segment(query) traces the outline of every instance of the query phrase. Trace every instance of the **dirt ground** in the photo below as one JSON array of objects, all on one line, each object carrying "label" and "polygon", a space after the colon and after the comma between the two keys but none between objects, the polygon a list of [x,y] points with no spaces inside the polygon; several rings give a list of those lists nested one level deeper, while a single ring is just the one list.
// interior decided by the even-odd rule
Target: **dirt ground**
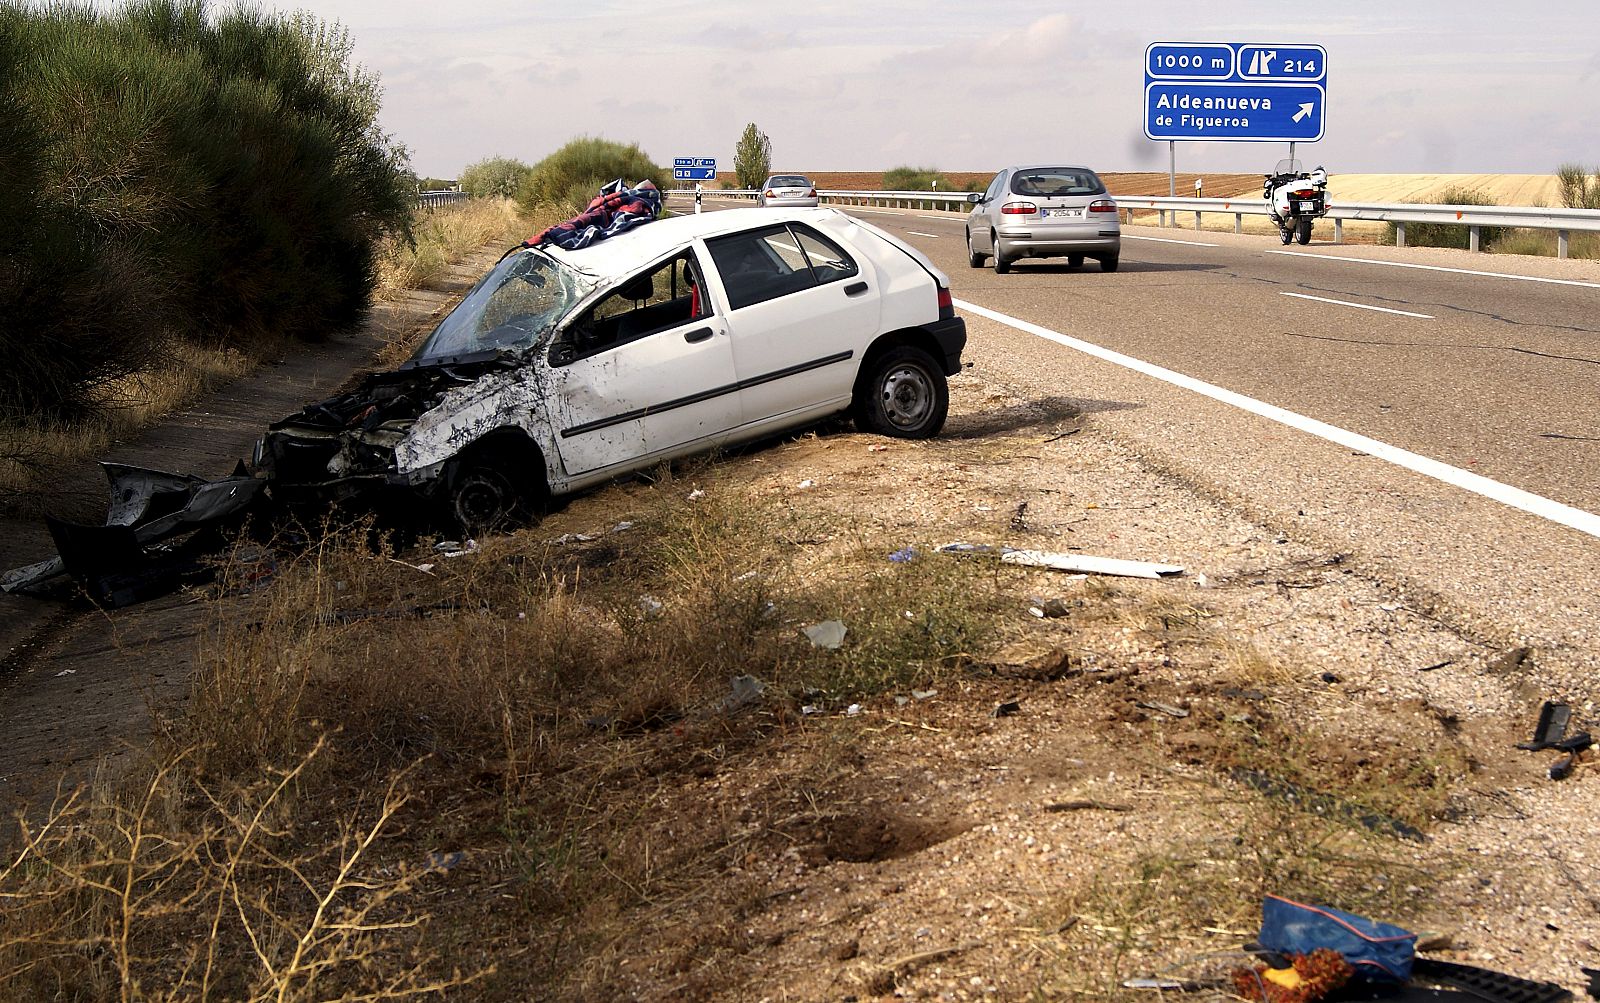
[{"label": "dirt ground", "polygon": [[[985,370],[979,365],[952,380],[951,419],[942,437],[920,443],[877,439],[840,424],[578,497],[543,520],[424,573],[429,550],[370,560],[369,609],[423,603],[425,591],[533,565],[563,584],[615,565],[649,568],[652,548],[682,542],[647,527],[697,526],[694,505],[773,514],[767,553],[781,552],[797,582],[840,585],[828,614],[847,627],[840,660],[885,631],[866,621],[879,593],[900,581],[960,579],[986,618],[984,643],[841,700],[776,684],[788,663],[827,664],[800,634],[818,611],[772,602],[781,659],[744,668],[775,683],[757,702],[727,705],[727,680],[698,678],[679,718],[650,714],[592,727],[604,707],[561,708],[547,736],[563,755],[540,800],[518,801],[501,788],[506,766],[434,749],[398,831],[380,846],[384,862],[448,859],[418,892],[428,940],[464,971],[495,970],[453,998],[606,1000],[1121,999],[1120,979],[1164,972],[1206,974],[1208,954],[1236,948],[1254,932],[1263,894],[1303,896],[1434,934],[1439,956],[1579,988],[1600,954],[1600,863],[1581,837],[1600,822],[1591,761],[1559,783],[1546,775],[1556,755],[1518,751],[1539,713],[1538,655],[1504,650],[1483,627],[1463,627],[1448,609],[1415,607],[1357,555],[1313,547],[1141,462],[1138,445],[1103,433],[1072,398],[1023,396]],[[153,721],[180,728],[209,627],[232,620],[255,625],[266,591],[218,597],[200,591],[43,635],[11,664],[55,692],[39,742],[0,751],[0,775],[36,796],[91,773],[95,755],[148,744]],[[483,610],[453,610],[414,624],[326,625],[348,595],[342,578],[301,621],[307,637],[364,652],[382,670],[387,644],[452,658],[468,634],[513,629],[535,610],[531,592],[487,593]],[[953,541],[1164,562],[1185,570],[1162,580],[1082,577],[936,551]],[[343,740],[409,750],[426,746],[427,722],[386,719],[386,731]],[[674,581],[666,574],[612,582],[674,610]],[[140,693],[152,712],[98,698],[93,686]],[[904,630],[939,630],[938,609],[906,610]],[[342,808],[362,791],[310,790],[302,800]],[[620,629],[596,611],[578,649]],[[761,578],[768,568],[729,564],[726,588]],[[1571,694],[1581,716],[1596,694]]]}]

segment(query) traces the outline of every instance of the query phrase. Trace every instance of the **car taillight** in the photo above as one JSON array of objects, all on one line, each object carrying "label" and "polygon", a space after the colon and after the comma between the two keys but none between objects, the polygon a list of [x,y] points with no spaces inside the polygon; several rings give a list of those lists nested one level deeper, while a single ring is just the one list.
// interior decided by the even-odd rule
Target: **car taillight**
[{"label": "car taillight", "polygon": [[1115,213],[1118,211],[1116,203],[1112,200],[1108,199],[1098,199],[1091,202],[1087,207],[1089,212],[1094,213]]},{"label": "car taillight", "polygon": [[1292,193],[1294,198],[1314,198],[1317,193],[1313,190],[1300,190]]},{"label": "car taillight", "polygon": [[950,319],[954,317],[953,299],[951,291],[947,288],[940,286],[937,291],[937,305],[940,319]]},{"label": "car taillight", "polygon": [[813,188],[808,191],[807,197],[813,198],[818,197],[817,189]]},{"label": "car taillight", "polygon": [[1002,205],[1001,210],[1002,214],[1033,214],[1037,212],[1037,206],[1030,202],[1010,202]]},{"label": "car taillight", "polygon": [[763,192],[764,197],[775,197],[775,193],[772,189],[768,189]]}]

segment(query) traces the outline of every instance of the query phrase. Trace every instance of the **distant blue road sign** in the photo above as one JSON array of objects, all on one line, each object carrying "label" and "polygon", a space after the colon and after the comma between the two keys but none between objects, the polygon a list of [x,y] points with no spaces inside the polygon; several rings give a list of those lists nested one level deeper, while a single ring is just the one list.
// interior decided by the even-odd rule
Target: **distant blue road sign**
[{"label": "distant blue road sign", "polygon": [[673,176],[675,180],[714,180],[716,173],[716,158],[675,158]]},{"label": "distant blue road sign", "polygon": [[1158,42],[1147,47],[1145,58],[1145,135],[1152,140],[1195,141],[1267,141],[1316,142],[1325,135],[1326,51],[1319,45],[1295,44]]}]

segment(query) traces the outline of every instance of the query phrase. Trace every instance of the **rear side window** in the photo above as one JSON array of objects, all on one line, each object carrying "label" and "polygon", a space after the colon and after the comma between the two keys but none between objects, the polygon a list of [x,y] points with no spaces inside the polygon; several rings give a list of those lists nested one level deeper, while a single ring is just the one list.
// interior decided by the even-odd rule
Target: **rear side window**
[{"label": "rear side window", "polygon": [[984,202],[991,201],[999,196],[1005,175],[1003,171],[993,179],[990,184],[984,195]]},{"label": "rear side window", "polygon": [[859,274],[858,266],[841,247],[810,227],[792,223],[709,240],[707,245],[728,296],[730,308],[735,310]]},{"label": "rear side window", "polygon": [[1083,168],[1033,168],[1018,171],[1012,179],[1011,190],[1013,194],[1051,197],[1105,194],[1106,188],[1094,172]]}]

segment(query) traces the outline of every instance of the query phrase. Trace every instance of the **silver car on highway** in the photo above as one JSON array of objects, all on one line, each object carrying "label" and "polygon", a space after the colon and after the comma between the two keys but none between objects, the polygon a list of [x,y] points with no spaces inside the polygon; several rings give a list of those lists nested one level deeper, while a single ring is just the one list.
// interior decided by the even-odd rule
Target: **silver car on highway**
[{"label": "silver car on highway", "polygon": [[983,193],[970,196],[974,204],[965,227],[969,266],[982,267],[986,258],[991,259],[996,273],[1005,274],[1013,262],[1026,257],[1065,257],[1071,267],[1080,266],[1087,257],[1097,259],[1103,271],[1115,271],[1119,265],[1121,239],[1118,209],[1098,175],[1086,167],[1054,166],[1021,166],[1002,169]]},{"label": "silver car on highway", "polygon": [[760,207],[818,207],[818,191],[811,181],[804,176],[798,175],[775,175],[768,178],[763,184],[757,201]]}]

